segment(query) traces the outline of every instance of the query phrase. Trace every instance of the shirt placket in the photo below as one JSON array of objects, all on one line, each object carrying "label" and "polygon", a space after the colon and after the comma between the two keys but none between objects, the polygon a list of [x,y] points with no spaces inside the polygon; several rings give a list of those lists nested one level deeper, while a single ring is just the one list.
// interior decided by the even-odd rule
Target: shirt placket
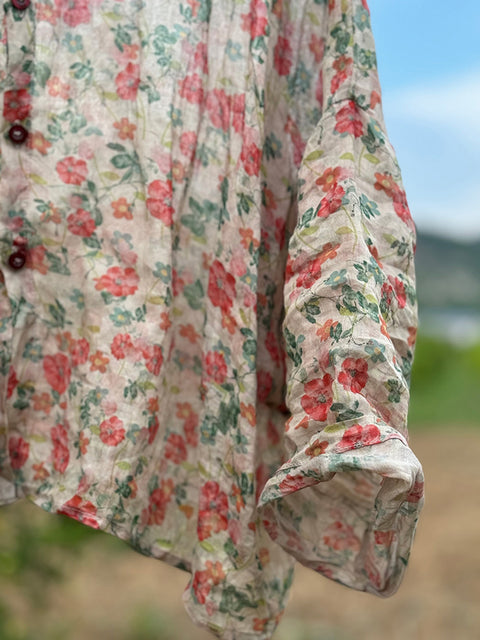
[{"label": "shirt placket", "polygon": [[5,74],[6,78],[2,104],[2,164],[0,192],[1,199],[3,228],[2,241],[2,261],[6,271],[6,277],[8,285],[8,274],[23,269],[27,261],[28,237],[25,227],[15,213],[15,205],[19,195],[28,188],[24,157],[28,152],[30,118],[32,106],[32,73],[34,66],[32,42],[33,38],[33,8],[30,0],[11,0],[3,6],[5,12],[6,64]]},{"label": "shirt placket", "polygon": [[7,409],[8,388],[14,349],[14,330],[24,292],[32,287],[31,269],[25,269],[28,264],[28,244],[31,225],[25,223],[28,212],[18,206],[21,198],[29,190],[28,172],[30,145],[30,138],[34,60],[34,9],[32,0],[11,0],[2,4],[2,94],[1,132],[0,141],[0,333],[0,401],[0,451],[4,450],[8,430]]}]

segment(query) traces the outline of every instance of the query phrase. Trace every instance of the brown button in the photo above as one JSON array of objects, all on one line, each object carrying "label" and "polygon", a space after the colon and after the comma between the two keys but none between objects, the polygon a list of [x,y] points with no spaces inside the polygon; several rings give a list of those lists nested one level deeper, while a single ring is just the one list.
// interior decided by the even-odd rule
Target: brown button
[{"label": "brown button", "polygon": [[8,259],[8,263],[11,268],[16,270],[20,269],[25,265],[26,261],[26,251],[21,249],[14,252],[10,255]]},{"label": "brown button", "polygon": [[31,2],[30,0],[12,0],[12,4],[16,9],[20,10],[24,10],[28,8],[30,6]]},{"label": "brown button", "polygon": [[23,126],[19,124],[14,124],[9,130],[8,134],[11,141],[16,144],[21,144],[26,140],[28,136],[28,132]]}]

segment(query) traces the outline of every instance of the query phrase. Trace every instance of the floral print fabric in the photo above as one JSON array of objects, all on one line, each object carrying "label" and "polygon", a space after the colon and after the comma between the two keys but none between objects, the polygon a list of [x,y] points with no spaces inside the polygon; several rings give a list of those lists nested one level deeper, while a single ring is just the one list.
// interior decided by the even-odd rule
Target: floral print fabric
[{"label": "floral print fabric", "polygon": [[[2,278],[0,305],[0,503],[25,497],[51,513],[60,513],[124,539],[138,551],[190,572],[183,603],[192,619],[225,640],[270,639],[285,608],[296,560],[349,587],[384,596],[394,593],[402,580],[423,499],[423,471],[406,438],[409,388],[417,325],[414,259],[416,236],[395,155],[385,131],[368,6],[364,0],[190,0],[171,2],[148,0],[43,0],[19,9],[5,2],[1,22],[0,63],[3,116],[0,168]],[[13,142],[8,130],[19,123],[29,132],[23,143]],[[11,252],[22,255],[24,264],[12,269]]]}]

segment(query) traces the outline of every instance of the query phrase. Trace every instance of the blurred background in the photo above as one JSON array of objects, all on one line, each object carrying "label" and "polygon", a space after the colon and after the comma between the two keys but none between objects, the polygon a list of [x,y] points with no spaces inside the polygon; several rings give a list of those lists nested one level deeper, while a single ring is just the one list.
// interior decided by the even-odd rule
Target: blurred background
[{"label": "blurred background", "polygon": [[[474,640],[480,638],[480,475],[477,470],[480,448],[480,200],[477,196],[480,170],[480,3],[468,0],[455,4],[440,0],[369,0],[389,137],[396,150],[418,235],[416,262],[419,326],[412,377],[409,422],[411,445],[425,468],[427,496],[406,576],[400,590],[389,600],[354,592],[298,565],[291,599],[274,640],[444,640]],[[181,596],[188,575],[135,552],[119,540],[61,516],[53,516],[26,502],[0,508],[0,640],[211,640],[212,636],[193,626],[183,609]]]}]

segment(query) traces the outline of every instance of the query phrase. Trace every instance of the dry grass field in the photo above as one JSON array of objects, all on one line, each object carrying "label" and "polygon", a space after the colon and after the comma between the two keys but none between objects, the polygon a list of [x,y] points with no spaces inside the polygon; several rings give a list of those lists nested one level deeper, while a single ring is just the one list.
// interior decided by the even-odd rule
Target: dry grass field
[{"label": "dry grass field", "polygon": [[[475,640],[480,638],[480,430],[452,427],[443,429],[426,428],[412,434],[411,445],[424,465],[427,495],[407,573],[401,588],[392,598],[384,599],[352,591],[297,565],[295,581],[287,611],[273,640]],[[187,574],[159,562],[142,556],[109,536],[103,534],[86,542],[78,554],[62,550],[63,579],[48,581],[33,597],[25,583],[11,582],[5,574],[0,580],[0,593],[7,622],[0,629],[0,640],[211,640],[213,636],[192,624],[183,609],[181,595],[187,581]],[[27,511],[33,524],[51,517],[33,505],[23,503],[3,508],[0,538],[8,535],[8,513],[20,508]]]}]

